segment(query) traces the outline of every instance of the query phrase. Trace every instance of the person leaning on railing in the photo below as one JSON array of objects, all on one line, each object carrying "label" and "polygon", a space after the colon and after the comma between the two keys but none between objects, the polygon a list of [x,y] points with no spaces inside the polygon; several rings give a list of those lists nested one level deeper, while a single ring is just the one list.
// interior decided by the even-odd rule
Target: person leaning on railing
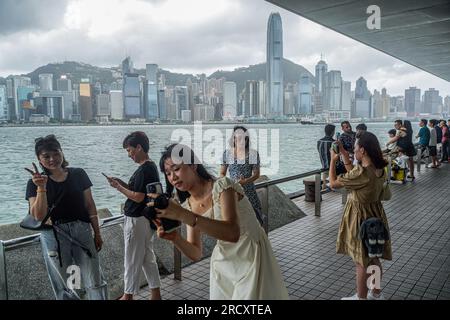
[{"label": "person leaning on railing", "polygon": [[[74,265],[79,267],[79,273],[89,299],[96,300],[107,300],[107,287],[101,271],[98,253],[103,243],[100,233],[96,208],[91,191],[92,184],[84,169],[69,167],[64,157],[60,144],[54,135],[50,135],[35,140],[35,152],[43,172],[39,172],[37,167],[33,162],[34,172],[28,169],[32,174],[32,178],[27,183],[26,198],[29,202],[30,213],[38,220],[42,220],[46,217],[49,206],[56,205],[52,211],[50,219],[52,228],[41,231],[41,243],[43,255],[48,274],[55,296],[57,300],[75,300],[80,298],[76,292],[67,286],[67,278],[71,273],[69,267]],[[92,238],[91,227],[94,233]]]},{"label": "person leaning on railing", "polygon": [[[369,292],[366,284],[368,279],[367,268],[371,265],[377,265],[381,269],[381,264],[378,258],[370,258],[359,235],[362,222],[372,217],[380,218],[389,234],[389,229],[387,219],[381,201],[381,196],[384,184],[387,178],[385,168],[387,164],[383,157],[377,137],[369,132],[363,132],[355,142],[354,155],[359,164],[353,166],[347,151],[339,144],[339,149],[348,173],[336,177],[334,162],[340,157],[331,149],[331,162],[329,174],[331,188],[345,188],[350,191],[341,221],[337,241],[337,253],[349,255],[355,263],[357,278],[357,292],[354,296],[343,298],[343,300],[378,299],[383,299],[380,289],[374,289]],[[391,243],[388,239],[384,244],[382,258],[388,260],[392,259]]]}]

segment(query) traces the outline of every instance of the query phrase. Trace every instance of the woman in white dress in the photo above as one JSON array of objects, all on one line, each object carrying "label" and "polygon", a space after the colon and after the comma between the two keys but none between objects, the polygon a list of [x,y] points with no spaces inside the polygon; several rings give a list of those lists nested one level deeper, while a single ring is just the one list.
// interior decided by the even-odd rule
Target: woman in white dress
[{"label": "woman in white dress", "polygon": [[[175,187],[182,206],[178,205],[174,200],[169,200],[169,205],[165,210],[156,209],[158,213],[157,218],[168,218],[180,221],[187,225],[187,236],[185,240],[177,230],[166,234],[157,220],[158,235],[162,238],[172,241],[177,248],[192,260],[197,261],[202,258],[202,251],[201,232],[205,233],[217,239],[217,243],[211,255],[210,274],[210,300],[227,299],[238,299],[242,300],[257,299],[289,299],[281,272],[266,234],[258,222],[251,204],[245,196],[242,186],[225,177],[215,180],[206,170],[189,147],[179,144],[174,144],[165,149],[160,161],[160,169],[165,174],[168,194],[172,194]],[[153,198],[157,198],[156,194],[149,194]]]}]

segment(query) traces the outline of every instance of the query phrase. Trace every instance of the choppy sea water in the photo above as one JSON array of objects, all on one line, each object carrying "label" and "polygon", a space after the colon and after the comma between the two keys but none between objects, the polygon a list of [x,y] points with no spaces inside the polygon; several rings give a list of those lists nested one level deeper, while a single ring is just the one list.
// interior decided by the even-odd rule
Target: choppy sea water
[{"label": "choppy sea water", "polygon": [[[183,139],[191,138],[192,148],[197,141],[196,148],[206,156],[215,150],[215,157],[220,158],[222,150],[227,144],[226,136],[234,125],[203,125],[201,131],[192,125],[136,125],[134,126],[74,126],[42,127],[0,127],[0,224],[18,222],[28,212],[28,203],[25,199],[26,184],[31,175],[22,168],[31,166],[31,162],[37,162],[34,152],[34,138],[54,133],[61,143],[65,157],[71,166],[84,168],[93,183],[92,189],[97,208],[107,208],[114,214],[118,214],[120,206],[125,200],[124,196],[111,188],[100,172],[119,177],[126,182],[137,167],[128,157],[126,152],[122,147],[122,141],[128,133],[138,130],[146,132],[150,140],[150,156],[157,164],[163,147],[170,143],[172,138],[179,139],[181,134]],[[246,125],[251,130],[252,140],[258,146],[263,164],[261,172],[271,178],[279,178],[321,168],[315,142],[324,136],[324,125],[278,124]],[[387,131],[393,127],[393,123],[368,123],[368,130],[376,134],[383,145],[388,140]],[[279,185],[284,192],[293,192],[303,189],[302,181],[298,180]],[[219,165],[210,163],[206,165],[213,174],[218,174]],[[270,159],[278,147],[278,164]],[[260,148],[263,145],[267,135],[267,148]],[[415,136],[419,125],[414,124]]]}]

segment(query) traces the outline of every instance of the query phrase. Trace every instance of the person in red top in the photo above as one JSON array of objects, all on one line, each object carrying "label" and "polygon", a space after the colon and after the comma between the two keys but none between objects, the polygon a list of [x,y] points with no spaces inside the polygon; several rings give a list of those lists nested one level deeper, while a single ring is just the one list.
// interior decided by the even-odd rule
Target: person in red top
[{"label": "person in red top", "polygon": [[442,139],[441,144],[442,142],[441,162],[448,162],[449,156],[450,150],[449,152],[450,138],[450,132],[445,120],[441,120],[439,126],[441,127],[442,133]]}]

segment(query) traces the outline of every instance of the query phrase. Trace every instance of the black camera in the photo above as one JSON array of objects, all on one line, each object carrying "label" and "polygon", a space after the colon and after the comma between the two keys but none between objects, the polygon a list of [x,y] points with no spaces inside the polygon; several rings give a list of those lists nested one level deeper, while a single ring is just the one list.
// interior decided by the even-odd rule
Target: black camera
[{"label": "black camera", "polygon": [[[146,189],[147,193],[159,194],[156,198],[149,198],[149,202],[153,202],[153,206],[146,207],[143,214],[146,218],[150,220],[152,228],[156,230],[156,226],[154,226],[152,220],[157,219],[157,213],[155,208],[160,209],[164,209],[168,207],[169,203],[169,195],[163,192],[162,186],[160,182],[153,182],[155,183],[150,183],[146,185]],[[163,228],[166,233],[172,232],[181,226],[181,222],[174,220],[165,218],[161,218],[161,223]]]}]

